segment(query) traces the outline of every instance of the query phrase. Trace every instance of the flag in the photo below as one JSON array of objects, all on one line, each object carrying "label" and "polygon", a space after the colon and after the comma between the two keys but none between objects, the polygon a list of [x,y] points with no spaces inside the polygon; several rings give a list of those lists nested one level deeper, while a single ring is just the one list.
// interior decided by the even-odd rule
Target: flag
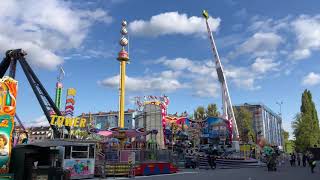
[{"label": "flag", "polygon": [[75,96],[76,94],[76,89],[72,88],[68,88],[67,93],[68,96]]}]

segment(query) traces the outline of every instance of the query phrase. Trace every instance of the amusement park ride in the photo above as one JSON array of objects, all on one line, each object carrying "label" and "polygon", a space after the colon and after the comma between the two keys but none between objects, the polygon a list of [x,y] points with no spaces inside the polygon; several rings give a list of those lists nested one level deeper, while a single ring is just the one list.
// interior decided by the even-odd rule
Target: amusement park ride
[{"label": "amusement park ride", "polygon": [[[26,60],[25,57],[27,54],[24,50],[20,49],[15,49],[13,50],[8,50],[5,57],[1,63],[0,64],[0,79],[4,76],[8,69],[9,69],[9,75],[11,78],[15,78],[17,62],[19,62],[29,82],[30,86],[31,86],[42,109],[53,131],[54,137],[60,137],[60,133],[56,126],[50,124],[51,118],[51,114],[49,113],[54,112],[54,113],[59,116],[63,116],[59,109],[53,101],[44,87]],[[70,127],[66,127],[66,128],[69,132]]]},{"label": "amusement park ride", "polygon": [[231,101],[225,75],[224,74],[223,66],[222,66],[215,42],[208,22],[209,16],[208,12],[204,10],[203,13],[203,17],[204,17],[206,21],[206,25],[212,48],[213,55],[215,60],[216,68],[217,73],[219,82],[220,82],[222,94],[222,101],[223,111],[222,118],[228,120],[229,122],[229,126],[230,130],[232,130],[231,136],[231,140],[233,143],[234,147],[238,150],[239,148],[239,144],[238,140],[239,138],[239,134],[235,117],[232,104]]}]

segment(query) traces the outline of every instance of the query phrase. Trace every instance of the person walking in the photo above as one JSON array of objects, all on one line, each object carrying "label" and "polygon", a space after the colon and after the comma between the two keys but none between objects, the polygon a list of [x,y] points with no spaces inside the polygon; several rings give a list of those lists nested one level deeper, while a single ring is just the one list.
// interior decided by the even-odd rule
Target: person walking
[{"label": "person walking", "polygon": [[290,159],[291,166],[295,166],[296,157],[294,153],[292,153],[291,156],[291,161]]},{"label": "person walking", "polygon": [[297,153],[297,161],[299,167],[301,163],[301,157],[300,153]]},{"label": "person walking", "polygon": [[302,159],[303,168],[304,167],[306,167],[307,160],[307,156],[304,152]]},{"label": "person walking", "polygon": [[314,157],[310,152],[309,159],[309,165],[311,169],[311,173],[314,173],[314,169],[316,166],[316,162]]}]

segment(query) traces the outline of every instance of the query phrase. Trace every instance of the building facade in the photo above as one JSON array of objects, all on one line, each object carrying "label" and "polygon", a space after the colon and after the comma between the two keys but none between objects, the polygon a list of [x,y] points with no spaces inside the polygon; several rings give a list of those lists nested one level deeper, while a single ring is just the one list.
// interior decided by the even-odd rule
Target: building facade
[{"label": "building facade", "polygon": [[135,116],[135,127],[138,128],[144,128],[146,131],[157,130],[158,133],[154,136],[152,137],[151,134],[147,135],[146,140],[147,141],[152,140],[150,139],[154,137],[157,144],[160,149],[165,149],[165,140],[164,129],[163,127],[161,107],[159,105],[151,104],[147,104],[143,106],[143,111],[141,112]]},{"label": "building facade", "polygon": [[[282,120],[280,116],[272,111],[272,110],[263,104],[251,104],[245,103],[245,104],[234,106],[236,109],[240,109],[240,107],[244,107],[252,113],[253,123],[253,128],[258,137],[262,137],[263,138],[270,144],[279,146],[281,148],[283,147],[282,126]],[[241,121],[239,120],[237,119],[237,121]]]},{"label": "building facade", "polygon": [[29,139],[29,143],[33,143],[40,142],[46,139],[50,139],[50,138],[52,134],[51,128],[50,127],[46,127],[40,126],[42,127],[32,127],[28,129]]},{"label": "building facade", "polygon": [[[118,121],[119,113],[116,111],[112,111],[108,112],[90,113],[84,113],[79,117],[87,119],[87,122],[91,122],[92,124],[95,128],[103,130],[114,127],[118,127]],[[126,111],[125,112],[125,128],[131,129],[134,128],[133,123],[133,115],[134,111],[132,110],[128,110]]]}]

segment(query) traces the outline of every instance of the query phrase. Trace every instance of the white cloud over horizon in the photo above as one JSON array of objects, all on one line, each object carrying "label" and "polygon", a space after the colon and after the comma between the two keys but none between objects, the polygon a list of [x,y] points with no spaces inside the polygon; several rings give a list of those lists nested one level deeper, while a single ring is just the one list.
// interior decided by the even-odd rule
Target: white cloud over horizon
[{"label": "white cloud over horizon", "polygon": [[35,66],[48,69],[53,69],[63,63],[63,59],[57,52],[70,49],[79,48],[87,36],[89,30],[93,23],[97,21],[108,24],[112,22],[112,17],[105,11],[101,9],[89,10],[74,9],[70,3],[56,0],[47,0],[43,1],[31,0],[22,1],[12,0],[3,0],[0,4],[0,52],[3,54],[6,50],[23,48],[28,54],[28,61]]},{"label": "white cloud over horizon", "polygon": [[[143,20],[135,20],[129,23],[129,30],[133,35],[142,36],[148,36],[155,37],[163,35],[175,34],[190,35],[197,35],[203,36],[207,32],[206,29],[205,21],[203,17],[192,16],[190,17],[186,14],[181,14],[178,12],[164,12],[166,13],[161,13],[157,15],[152,16],[149,21]],[[208,21],[213,31],[217,30],[220,24],[221,18],[214,18],[210,17]]]}]

